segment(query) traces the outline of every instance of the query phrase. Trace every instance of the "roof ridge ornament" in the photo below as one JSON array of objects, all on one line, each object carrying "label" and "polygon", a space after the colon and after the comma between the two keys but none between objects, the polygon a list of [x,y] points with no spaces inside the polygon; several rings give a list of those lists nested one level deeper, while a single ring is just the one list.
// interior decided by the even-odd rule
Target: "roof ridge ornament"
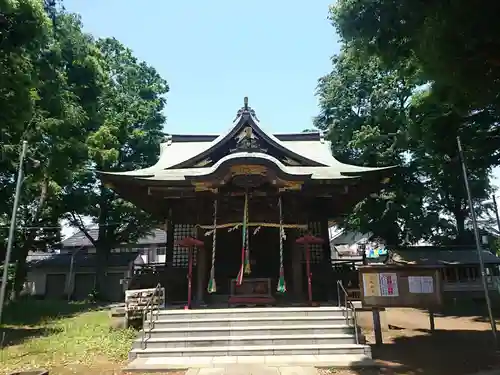
[{"label": "roof ridge ornament", "polygon": [[319,131],[320,141],[322,144],[325,143],[325,132],[321,130]]},{"label": "roof ridge ornament", "polygon": [[238,110],[235,120],[233,122],[237,120],[239,118],[245,115],[245,114],[248,115],[252,116],[257,122],[259,121],[256,115],[255,110],[248,105],[248,97],[244,97],[244,103],[243,107]]},{"label": "roof ridge ornament", "polygon": [[235,138],[236,144],[236,148],[230,150],[231,154],[233,152],[267,152],[267,149],[263,149],[259,143],[259,138],[254,134],[251,126],[246,126],[237,134]]},{"label": "roof ridge ornament", "polygon": [[169,146],[172,144],[173,140],[173,136],[170,134],[164,134],[163,143],[166,143],[168,147]]}]

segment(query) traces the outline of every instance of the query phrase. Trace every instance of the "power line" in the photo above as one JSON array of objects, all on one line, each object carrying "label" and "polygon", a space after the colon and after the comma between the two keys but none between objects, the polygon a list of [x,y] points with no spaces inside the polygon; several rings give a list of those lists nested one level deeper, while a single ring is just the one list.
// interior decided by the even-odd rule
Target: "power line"
[{"label": "power line", "polygon": [[[62,226],[17,226],[18,229],[55,229],[72,228],[76,229],[81,230],[80,228],[81,227],[69,225],[71,226],[66,226],[60,225]],[[85,230],[93,229],[97,229],[99,227],[121,226],[123,226],[127,224],[125,223],[108,223],[106,224],[93,224],[86,226],[84,226]],[[0,229],[9,229],[9,226],[0,226]],[[155,225],[150,229],[158,229]]]},{"label": "power line", "polygon": [[[17,226],[18,229],[61,229],[65,227],[67,227],[62,225],[60,226]],[[118,226],[125,225],[124,223],[109,223],[105,224],[97,224],[86,226],[85,225],[85,229],[92,229],[100,227]],[[0,229],[9,229],[9,226],[0,226]],[[76,226],[66,226],[69,228],[74,228],[80,230],[80,228]]]}]

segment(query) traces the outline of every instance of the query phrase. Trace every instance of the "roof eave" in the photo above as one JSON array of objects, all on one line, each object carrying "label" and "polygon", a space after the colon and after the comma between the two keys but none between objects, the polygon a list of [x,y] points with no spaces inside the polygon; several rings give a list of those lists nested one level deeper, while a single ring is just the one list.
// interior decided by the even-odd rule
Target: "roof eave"
[{"label": "roof eave", "polygon": [[[386,167],[357,167],[356,170],[352,171],[341,172],[342,175],[347,176],[364,176],[362,175],[369,176],[377,174],[397,173],[395,172],[402,167],[398,166],[388,166]],[[353,167],[355,166],[350,166]]]}]

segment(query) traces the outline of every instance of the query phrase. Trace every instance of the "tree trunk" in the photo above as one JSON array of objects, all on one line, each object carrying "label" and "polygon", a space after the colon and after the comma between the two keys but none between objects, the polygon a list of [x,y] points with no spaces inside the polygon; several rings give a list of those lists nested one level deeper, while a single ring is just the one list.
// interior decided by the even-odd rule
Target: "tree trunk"
[{"label": "tree trunk", "polygon": [[97,298],[102,301],[107,301],[106,284],[107,280],[106,279],[107,269],[110,250],[109,246],[107,245],[105,241],[98,241],[96,249],[96,271],[95,290],[97,293]]},{"label": "tree trunk", "polygon": [[113,233],[113,229],[108,226],[109,193],[102,183],[100,189],[100,195],[99,204],[100,210],[98,220],[99,225],[98,232],[98,239],[96,243],[96,278],[95,289],[97,293],[97,298],[104,301],[107,297],[105,290],[106,281],[106,277],[109,255],[111,251],[109,238],[109,234]]},{"label": "tree trunk", "polygon": [[465,244],[464,241],[466,240],[465,237],[465,219],[466,215],[465,215],[463,210],[458,209],[454,212],[454,216],[456,224],[457,233],[456,244],[459,245]]},{"label": "tree trunk", "polygon": [[18,300],[23,289],[24,283],[26,279],[27,273],[27,268],[26,259],[28,255],[29,251],[33,245],[35,238],[34,232],[30,232],[26,237],[24,244],[16,253],[16,257],[15,258],[16,262],[15,267],[15,274],[13,282],[13,288],[10,297],[12,301]]},{"label": "tree trunk", "polygon": [[[95,298],[99,300],[105,300],[106,295],[105,290],[107,265],[110,251],[110,247],[107,240],[107,228],[105,224],[101,224],[105,221],[105,211],[101,209],[101,213],[99,217],[99,224],[98,237],[96,238],[92,237],[83,222],[83,221],[79,215],[73,212],[71,213],[72,217],[71,223],[78,228],[92,244],[96,250],[96,260],[95,273],[96,275],[94,287],[94,292],[96,292]],[[102,203],[100,207],[104,207]]]},{"label": "tree trunk", "polygon": [[[12,292],[10,296],[11,301],[15,301],[18,300],[23,289],[24,284],[27,274],[27,270],[26,263],[27,251],[25,256],[21,256],[16,263],[15,268],[15,274],[13,282],[13,288]],[[24,252],[24,249],[20,250]]]},{"label": "tree trunk", "polygon": [[[36,231],[32,230],[26,234],[23,246],[19,248],[15,255],[16,263],[13,290],[11,297],[12,301],[18,299],[22,290],[27,273],[26,261],[29,251],[33,246],[36,236]],[[40,225],[40,218],[42,215],[48,196],[48,188],[49,182],[46,176],[41,183],[40,190],[40,196],[30,221],[31,226],[35,226]]]},{"label": "tree trunk", "polygon": [[387,246],[396,246],[400,244],[399,234],[400,230],[400,229],[394,222],[392,223],[387,223],[387,224],[383,233],[380,233],[380,237],[384,239]]}]

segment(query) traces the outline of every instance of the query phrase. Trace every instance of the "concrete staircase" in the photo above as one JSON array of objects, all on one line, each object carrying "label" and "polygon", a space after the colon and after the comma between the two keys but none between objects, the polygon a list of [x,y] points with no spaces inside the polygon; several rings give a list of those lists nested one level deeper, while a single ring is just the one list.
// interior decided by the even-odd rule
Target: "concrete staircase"
[{"label": "concrete staircase", "polygon": [[371,364],[371,351],[368,345],[361,344],[362,340],[361,335],[357,345],[352,319],[346,319],[346,309],[337,307],[284,307],[280,308],[250,308],[186,310],[161,310],[151,326],[148,320],[145,327],[146,339],[142,341],[142,331],[129,354],[130,363],[127,371],[158,371],[194,367],[220,367],[225,365],[238,363],[278,365],[338,366],[361,365]]}]

